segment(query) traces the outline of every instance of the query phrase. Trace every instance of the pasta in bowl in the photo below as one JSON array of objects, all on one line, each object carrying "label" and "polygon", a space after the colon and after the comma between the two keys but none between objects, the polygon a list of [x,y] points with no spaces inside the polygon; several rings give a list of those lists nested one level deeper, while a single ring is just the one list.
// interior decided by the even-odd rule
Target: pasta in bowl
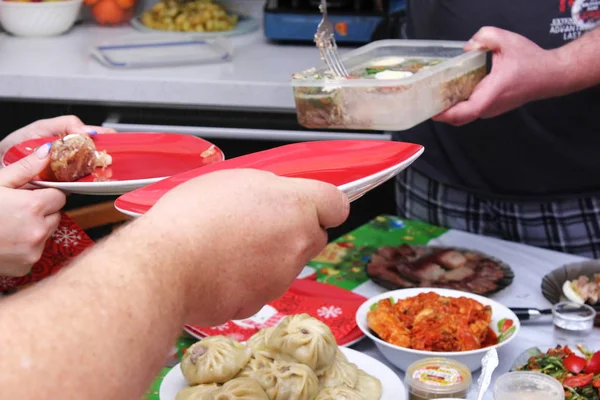
[{"label": "pasta in bowl", "polygon": [[160,389],[160,400],[206,400],[210,399],[225,400],[241,399],[248,400],[325,400],[335,398],[353,400],[379,400],[404,399],[404,386],[396,374],[377,360],[353,350],[338,347],[329,328],[320,321],[305,314],[299,314],[284,318],[279,325],[261,330],[243,344],[223,335],[204,338],[187,349],[180,364],[176,366],[165,376]]},{"label": "pasta in bowl", "polygon": [[518,318],[510,309],[495,301],[475,294],[449,289],[424,288],[398,290],[384,293],[368,300],[359,307],[356,316],[358,326],[374,343],[383,356],[404,372],[414,361],[429,357],[444,357],[453,359],[466,365],[473,372],[481,367],[481,360],[487,350],[504,346],[517,336],[520,326]]}]

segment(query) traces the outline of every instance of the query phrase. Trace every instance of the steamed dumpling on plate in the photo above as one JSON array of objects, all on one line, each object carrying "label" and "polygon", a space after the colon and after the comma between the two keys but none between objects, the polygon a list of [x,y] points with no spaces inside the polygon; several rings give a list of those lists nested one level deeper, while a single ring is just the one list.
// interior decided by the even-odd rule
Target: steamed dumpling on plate
[{"label": "steamed dumpling on plate", "polygon": [[350,363],[342,351],[338,349],[333,363],[329,369],[327,369],[319,379],[320,389],[342,386],[350,388],[354,388],[357,382],[359,372],[358,368],[355,364]]},{"label": "steamed dumpling on plate", "polygon": [[277,326],[266,340],[267,348],[275,354],[276,359],[293,362],[298,362],[307,365],[319,376],[333,364],[338,347],[335,338],[329,327],[321,321],[306,314],[299,314],[284,318],[281,323]]},{"label": "steamed dumpling on plate", "polygon": [[188,384],[193,385],[212,383],[223,383],[235,377],[248,362],[251,356],[251,351],[245,346],[231,338],[223,336],[213,336],[205,338],[194,344],[187,350],[182,359],[181,364],[181,370]]},{"label": "steamed dumpling on plate", "polygon": [[247,364],[238,374],[235,378],[246,377],[251,377],[253,373],[257,372],[264,369],[269,368],[273,361],[273,360],[264,356],[260,355],[255,355],[257,356],[252,356],[250,360]]},{"label": "steamed dumpling on plate", "polygon": [[364,400],[380,400],[382,393],[382,386],[380,380],[368,374],[362,370],[359,370],[357,383],[354,389],[361,394]]},{"label": "steamed dumpling on plate", "polygon": [[246,342],[246,346],[252,351],[252,355],[258,358],[263,357],[270,358],[271,360],[275,358],[271,351],[267,348],[267,341],[275,330],[275,327],[268,327],[260,330],[256,333]]},{"label": "steamed dumpling on plate", "polygon": [[268,368],[256,371],[255,373],[251,374],[251,378],[256,380],[265,391],[271,400],[314,400],[318,392],[318,379],[314,372],[307,366],[303,364],[280,361],[274,361]]},{"label": "steamed dumpling on plate", "polygon": [[322,390],[317,396],[315,400],[365,400],[363,396],[359,393],[351,388],[341,386],[339,387],[330,387]]},{"label": "steamed dumpling on plate", "polygon": [[176,396],[175,400],[203,400],[204,396],[209,394],[220,388],[218,384],[204,384],[195,386],[187,387],[178,392]]},{"label": "steamed dumpling on plate", "polygon": [[208,397],[203,398],[202,400],[270,400],[268,396],[256,380],[248,378],[236,378],[226,383],[220,388],[215,391],[208,394]]}]

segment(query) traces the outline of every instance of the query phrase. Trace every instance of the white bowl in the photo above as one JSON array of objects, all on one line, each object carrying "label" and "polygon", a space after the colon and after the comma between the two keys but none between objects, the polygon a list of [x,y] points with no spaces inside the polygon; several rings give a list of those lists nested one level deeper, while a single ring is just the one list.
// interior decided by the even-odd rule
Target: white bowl
[{"label": "white bowl", "polygon": [[[445,357],[461,362],[473,372],[481,368],[481,361],[486,352],[491,348],[499,348],[506,345],[518,335],[520,328],[519,319],[510,309],[495,301],[485,297],[465,292],[447,289],[429,288],[416,288],[414,289],[403,289],[387,292],[371,298],[363,303],[356,312],[356,319],[358,326],[366,336],[373,340],[376,346],[383,356],[404,372],[415,361],[428,357]],[[415,296],[427,292],[434,292],[442,296],[451,297],[465,297],[473,299],[492,308],[492,327],[497,334],[498,332],[496,328],[498,322],[504,318],[511,319],[515,328],[513,334],[496,345],[480,349],[460,352],[437,352],[417,350],[402,347],[391,344],[377,337],[368,327],[367,314],[371,306],[383,299],[390,298],[397,300]]]},{"label": "white bowl", "polygon": [[26,2],[0,1],[0,23],[6,31],[16,36],[35,37],[42,37],[59,35],[69,30],[75,22],[79,14],[83,0],[62,0],[64,1],[42,2]]}]

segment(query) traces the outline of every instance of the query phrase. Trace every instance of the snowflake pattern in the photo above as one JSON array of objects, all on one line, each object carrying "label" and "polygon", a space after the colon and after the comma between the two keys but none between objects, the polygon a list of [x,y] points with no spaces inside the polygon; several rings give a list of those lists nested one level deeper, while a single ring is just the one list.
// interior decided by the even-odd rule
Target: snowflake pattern
[{"label": "snowflake pattern", "polygon": [[8,290],[9,289],[13,287],[16,280],[16,278],[12,277],[4,276],[0,276],[0,291]]},{"label": "snowflake pattern", "polygon": [[224,324],[217,326],[213,327],[213,329],[217,330],[222,332],[223,331],[229,330],[229,323],[224,323]]},{"label": "snowflake pattern", "polygon": [[242,335],[244,334],[237,333],[233,332],[235,333],[229,333],[227,336],[239,342],[243,342],[246,341],[246,336]]},{"label": "snowflake pattern", "polygon": [[52,236],[57,244],[61,244],[65,247],[77,246],[82,238],[80,233],[75,229],[71,229],[67,227],[63,226],[57,229]]},{"label": "snowflake pattern", "polygon": [[342,309],[340,307],[332,306],[321,306],[317,311],[318,316],[319,316],[326,319],[335,318],[336,318],[342,315],[343,313]]}]

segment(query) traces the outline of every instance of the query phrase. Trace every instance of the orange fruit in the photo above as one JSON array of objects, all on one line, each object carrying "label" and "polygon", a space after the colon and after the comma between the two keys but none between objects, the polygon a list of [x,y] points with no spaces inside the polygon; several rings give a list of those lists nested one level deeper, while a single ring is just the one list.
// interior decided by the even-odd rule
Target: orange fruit
[{"label": "orange fruit", "polygon": [[89,6],[92,6],[96,4],[99,0],[84,0],[84,3]]},{"label": "orange fruit", "polygon": [[115,25],[124,22],[128,15],[126,11],[119,7],[114,0],[100,0],[92,9],[92,13],[97,22],[101,24],[108,25]]},{"label": "orange fruit", "polygon": [[136,1],[134,0],[115,0],[116,4],[123,9],[128,9],[132,8],[135,4]]}]

